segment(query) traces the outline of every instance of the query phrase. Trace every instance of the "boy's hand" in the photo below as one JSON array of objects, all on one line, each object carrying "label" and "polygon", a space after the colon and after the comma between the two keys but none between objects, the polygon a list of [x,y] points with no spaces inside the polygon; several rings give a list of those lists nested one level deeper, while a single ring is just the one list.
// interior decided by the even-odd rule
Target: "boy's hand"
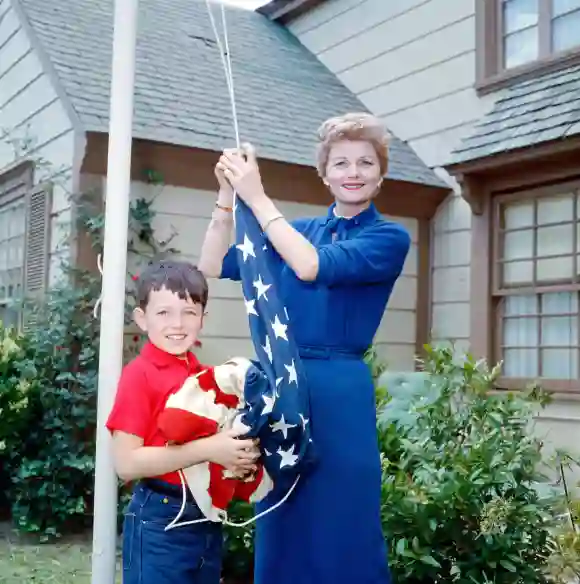
[{"label": "boy's hand", "polygon": [[260,452],[253,439],[242,439],[238,438],[242,433],[238,430],[228,430],[219,433],[211,437],[207,438],[208,452],[208,459],[212,462],[216,463],[237,474],[242,474],[256,469],[256,460],[260,457]]}]

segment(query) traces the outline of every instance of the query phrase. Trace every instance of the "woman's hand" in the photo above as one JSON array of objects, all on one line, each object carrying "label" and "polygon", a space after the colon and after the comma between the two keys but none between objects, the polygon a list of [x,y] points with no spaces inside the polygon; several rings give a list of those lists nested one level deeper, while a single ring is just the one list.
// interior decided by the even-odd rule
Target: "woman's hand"
[{"label": "woman's hand", "polygon": [[[214,169],[214,173],[216,178],[218,182],[220,192],[229,193],[233,194],[233,189],[230,183],[227,179],[224,173],[225,168],[221,162],[221,157]],[[227,155],[230,156],[237,154],[237,149],[225,149],[222,154],[222,157]]]},{"label": "woman's hand", "polygon": [[267,198],[263,187],[254,149],[250,144],[243,144],[242,153],[235,150],[225,150],[216,166],[216,172],[222,173],[229,183],[244,202],[253,209]]}]

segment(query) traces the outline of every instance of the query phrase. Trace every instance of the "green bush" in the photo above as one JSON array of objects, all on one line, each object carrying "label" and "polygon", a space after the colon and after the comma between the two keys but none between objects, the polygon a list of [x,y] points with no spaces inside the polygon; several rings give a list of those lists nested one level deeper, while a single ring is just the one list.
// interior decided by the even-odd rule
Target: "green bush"
[{"label": "green bush", "polygon": [[[224,546],[226,550],[223,564],[224,584],[250,584],[253,580],[253,567],[254,545],[255,522],[246,527],[224,526]],[[228,511],[230,522],[241,523],[253,517],[256,512],[251,504],[235,500]]]},{"label": "green bush", "polygon": [[98,319],[92,319],[90,312],[99,292],[99,280],[89,275],[75,274],[75,286],[57,286],[50,291],[42,306],[34,307],[34,324],[25,338],[29,349],[18,364],[19,368],[29,372],[39,390],[35,404],[37,415],[24,436],[17,468],[13,474],[10,495],[13,521],[21,531],[53,536],[65,530],[83,528],[90,524],[94,465],[96,405]]},{"label": "green bush", "polygon": [[489,369],[485,363],[469,358],[458,360],[448,348],[433,349],[427,346],[427,356],[423,364],[423,372],[407,376],[385,375],[387,395],[380,407],[379,432],[383,460],[382,503],[382,524],[390,545],[390,562],[395,582],[410,584],[447,582],[482,584],[526,584],[559,582],[563,570],[551,570],[559,561],[572,570],[579,565],[577,553],[566,558],[557,549],[561,543],[569,553],[573,547],[561,539],[576,535],[566,520],[566,498],[549,481],[550,461],[543,451],[543,445],[533,426],[534,415],[547,402],[538,390],[519,393],[491,393],[500,368]]},{"label": "green bush", "polygon": [[[93,317],[93,310],[101,291],[100,277],[96,271],[80,270],[65,262],[61,267],[63,278],[39,301],[27,300],[24,312],[30,325],[25,334],[7,333],[3,346],[10,357],[0,388],[0,408],[12,414],[5,419],[3,414],[0,444],[3,448],[2,461],[9,459],[2,476],[7,484],[5,488],[13,522],[20,531],[38,534],[45,538],[86,528],[92,524],[98,368],[98,351],[101,319]],[[167,242],[160,244],[154,239],[150,223],[154,217],[149,202],[139,199],[130,206],[130,253],[145,257],[145,263],[157,254],[167,251]],[[102,249],[102,214],[98,215],[95,203],[99,198],[92,195],[78,197],[80,224],[89,236],[97,253]],[[133,300],[131,282],[128,277],[126,316],[130,314]],[[121,512],[127,494],[122,490]],[[22,400],[23,389],[28,391],[28,400]]]},{"label": "green bush", "polygon": [[4,327],[0,321],[0,479],[0,508],[5,509],[9,506],[8,494],[12,483],[11,478],[18,469],[20,460],[23,455],[23,444],[30,429],[39,420],[38,409],[38,393],[39,386],[34,376],[34,371],[29,368],[23,366],[29,353],[29,344],[26,338],[13,329]]}]

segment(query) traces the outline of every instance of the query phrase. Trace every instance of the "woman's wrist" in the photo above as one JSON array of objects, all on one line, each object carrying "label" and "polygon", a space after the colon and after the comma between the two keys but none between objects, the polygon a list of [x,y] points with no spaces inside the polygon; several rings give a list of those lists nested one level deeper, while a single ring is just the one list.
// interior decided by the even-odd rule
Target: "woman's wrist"
[{"label": "woman's wrist", "polygon": [[282,214],[271,199],[264,194],[264,195],[257,198],[251,203],[251,208],[258,221],[263,229],[273,220],[282,216]]},{"label": "woman's wrist", "polygon": [[217,205],[229,208],[233,207],[234,195],[232,190],[220,189],[218,192],[217,201]]}]

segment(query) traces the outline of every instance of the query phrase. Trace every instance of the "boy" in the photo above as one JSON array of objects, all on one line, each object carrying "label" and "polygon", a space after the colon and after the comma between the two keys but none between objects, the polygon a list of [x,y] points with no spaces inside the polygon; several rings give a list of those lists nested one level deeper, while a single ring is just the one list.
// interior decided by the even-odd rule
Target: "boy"
[{"label": "boy", "polygon": [[[259,453],[252,440],[239,439],[234,431],[224,432],[181,445],[167,445],[156,423],[168,397],[182,386],[187,377],[204,369],[190,350],[194,344],[202,327],[204,313],[208,298],[208,285],[202,272],[186,262],[165,261],[149,266],[139,279],[137,289],[137,306],[134,312],[135,322],[149,337],[139,356],[125,367],[121,376],[114,406],[106,425],[112,434],[115,465],[118,476],[124,481],[137,481],[125,518],[123,533],[123,583],[129,584],[219,584],[221,571],[222,536],[220,523],[206,522],[165,531],[165,527],[180,512],[182,493],[178,470],[208,460],[241,474],[253,469]],[[180,521],[188,521],[202,518],[202,514],[188,490],[188,503]]]}]

